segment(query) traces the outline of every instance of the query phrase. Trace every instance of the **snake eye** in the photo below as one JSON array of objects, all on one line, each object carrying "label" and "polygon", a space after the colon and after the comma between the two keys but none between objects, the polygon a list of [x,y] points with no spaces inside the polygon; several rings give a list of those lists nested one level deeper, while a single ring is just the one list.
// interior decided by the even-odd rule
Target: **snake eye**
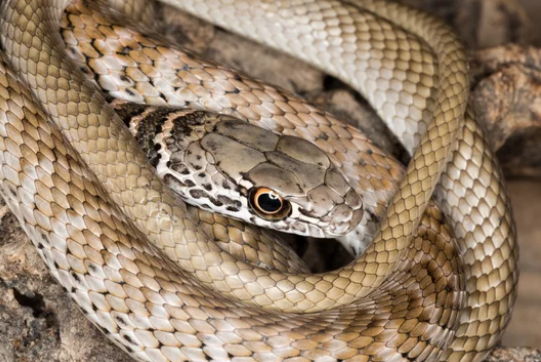
[{"label": "snake eye", "polygon": [[283,206],[283,199],[277,194],[273,191],[269,189],[265,188],[260,188],[256,190],[253,196],[254,205],[259,211],[269,215],[273,215],[281,210]]},{"label": "snake eye", "polygon": [[275,220],[283,218],[288,214],[291,208],[289,203],[273,190],[264,187],[260,188],[255,188],[250,191],[250,207],[260,216],[267,219]]}]

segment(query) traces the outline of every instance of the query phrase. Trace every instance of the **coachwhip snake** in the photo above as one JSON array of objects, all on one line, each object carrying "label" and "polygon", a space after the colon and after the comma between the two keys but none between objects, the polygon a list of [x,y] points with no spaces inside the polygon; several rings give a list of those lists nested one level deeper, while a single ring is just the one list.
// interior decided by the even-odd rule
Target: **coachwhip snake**
[{"label": "coachwhip snake", "polygon": [[[57,29],[67,2],[59,0],[4,0],[1,5],[0,150],[1,192],[52,273],[85,313],[109,338],[140,361],[227,360],[243,357],[247,360],[420,360],[480,361],[498,341],[509,319],[515,296],[517,251],[514,227],[498,164],[467,108],[468,85],[467,66],[461,46],[452,31],[435,19],[400,5],[373,0],[323,1],[307,0],[274,2],[261,0],[167,1],[203,18],[307,60],[352,85],[363,94],[414,155],[396,192],[391,185],[403,172],[360,133],[289,93],[197,59],[187,52],[156,43],[133,31],[109,25],[98,16],[81,14],[73,32],[87,32],[99,40],[104,33],[119,44],[128,39],[133,42],[120,57],[145,60],[122,71],[145,70],[144,77],[166,80],[176,73],[177,87],[153,80],[154,89],[171,87],[180,100],[216,112],[231,113],[265,129],[309,139],[329,155],[363,196],[364,206],[377,209],[379,200],[392,197],[373,244],[351,264],[331,272],[313,275],[260,267],[237,259],[214,243],[188,213],[185,205],[164,185],[129,132],[95,86],[68,57]],[[442,212],[428,202],[434,196]]]}]

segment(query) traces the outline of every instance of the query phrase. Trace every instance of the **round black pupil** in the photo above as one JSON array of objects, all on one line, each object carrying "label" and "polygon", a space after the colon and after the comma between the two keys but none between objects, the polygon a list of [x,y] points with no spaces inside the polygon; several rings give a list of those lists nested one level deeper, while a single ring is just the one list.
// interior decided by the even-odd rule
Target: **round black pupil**
[{"label": "round black pupil", "polygon": [[282,203],[280,199],[279,198],[275,196],[271,197],[270,194],[266,193],[264,194],[259,195],[258,200],[258,204],[263,211],[270,212],[274,212],[278,211],[282,207]]}]

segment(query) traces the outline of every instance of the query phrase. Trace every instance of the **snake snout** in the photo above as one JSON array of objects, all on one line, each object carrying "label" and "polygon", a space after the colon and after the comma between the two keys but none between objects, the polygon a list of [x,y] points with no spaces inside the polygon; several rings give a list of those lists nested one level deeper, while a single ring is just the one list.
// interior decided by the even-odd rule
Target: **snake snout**
[{"label": "snake snout", "polygon": [[333,236],[336,237],[345,235],[354,230],[363,218],[364,212],[363,208],[353,208],[347,204],[343,204],[338,206],[329,214],[330,218],[329,230],[332,232]]}]

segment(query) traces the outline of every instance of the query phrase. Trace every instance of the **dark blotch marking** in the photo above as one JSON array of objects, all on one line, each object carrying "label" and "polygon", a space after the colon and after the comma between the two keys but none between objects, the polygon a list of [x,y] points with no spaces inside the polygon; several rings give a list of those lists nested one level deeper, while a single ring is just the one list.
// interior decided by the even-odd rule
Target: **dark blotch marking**
[{"label": "dark blotch marking", "polygon": [[127,323],[126,322],[122,317],[118,316],[115,317],[115,318],[117,321],[118,322],[123,325],[126,326],[129,324]]},{"label": "dark blotch marking", "polygon": [[240,201],[236,200],[234,200],[228,197],[223,195],[219,195],[218,198],[223,204],[228,205],[237,209],[237,211],[242,207],[242,203]]},{"label": "dark blotch marking", "polygon": [[195,199],[205,198],[209,198],[209,195],[205,192],[202,190],[190,190],[190,195]]},{"label": "dark blotch marking", "polygon": [[157,166],[161,157],[158,152],[161,148],[160,144],[155,143],[155,138],[157,134],[161,133],[163,129],[163,125],[167,120],[169,115],[178,111],[178,109],[167,108],[165,107],[160,107],[146,115],[139,123],[136,138],[139,144],[146,154],[149,161],[153,167]]},{"label": "dark blotch marking", "polygon": [[130,126],[131,119],[142,114],[148,107],[148,106],[132,103],[121,103],[115,107],[115,111],[119,116],[126,126]]},{"label": "dark blotch marking", "polygon": [[96,44],[96,42],[98,39],[99,38],[95,38],[91,40],[91,46],[102,56],[106,55],[102,53],[99,49]]},{"label": "dark blotch marking", "polygon": [[321,135],[317,137],[317,139],[321,139],[325,141],[326,141],[330,138],[329,137],[326,133],[322,133]]},{"label": "dark blotch marking", "polygon": [[195,111],[178,117],[173,120],[173,129],[172,131],[173,139],[177,140],[182,139],[186,136],[190,136],[196,126],[200,126],[204,124],[206,116],[206,112],[202,111]]},{"label": "dark blotch marking", "polygon": [[131,48],[127,46],[126,46],[121,49],[121,50],[116,52],[116,54],[121,55],[129,55]]},{"label": "dark blotch marking", "polygon": [[167,167],[181,174],[185,175],[189,175],[191,172],[190,170],[184,162],[176,162],[168,161]]},{"label": "dark blotch marking", "polygon": [[222,187],[227,190],[231,189],[229,182],[226,180],[225,179],[222,183]]},{"label": "dark blotch marking", "polygon": [[124,335],[123,338],[128,342],[134,345],[137,345],[132,339],[129,335]]}]

